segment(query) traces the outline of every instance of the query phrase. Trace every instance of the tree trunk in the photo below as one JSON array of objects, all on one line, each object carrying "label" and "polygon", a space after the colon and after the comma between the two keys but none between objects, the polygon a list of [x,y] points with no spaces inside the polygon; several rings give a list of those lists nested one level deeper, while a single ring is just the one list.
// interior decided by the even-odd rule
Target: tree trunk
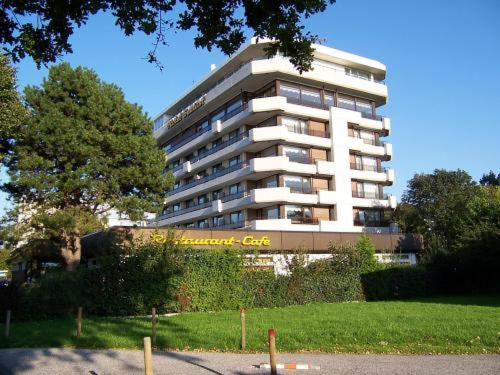
[{"label": "tree trunk", "polygon": [[75,271],[80,262],[81,256],[81,245],[79,233],[75,231],[68,232],[66,231],[62,231],[61,255],[65,262],[66,268],[67,271],[71,272]]}]

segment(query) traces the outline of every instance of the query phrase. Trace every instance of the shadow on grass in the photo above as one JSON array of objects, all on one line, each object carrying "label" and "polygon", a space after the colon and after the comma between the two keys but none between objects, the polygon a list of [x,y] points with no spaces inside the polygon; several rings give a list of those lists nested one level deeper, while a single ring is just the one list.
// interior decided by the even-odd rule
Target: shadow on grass
[{"label": "shadow on grass", "polygon": [[472,295],[455,295],[457,296],[449,295],[406,299],[401,300],[401,302],[411,302],[428,303],[443,304],[454,305],[473,306],[496,307],[500,307],[500,294],[476,295],[470,294]]}]

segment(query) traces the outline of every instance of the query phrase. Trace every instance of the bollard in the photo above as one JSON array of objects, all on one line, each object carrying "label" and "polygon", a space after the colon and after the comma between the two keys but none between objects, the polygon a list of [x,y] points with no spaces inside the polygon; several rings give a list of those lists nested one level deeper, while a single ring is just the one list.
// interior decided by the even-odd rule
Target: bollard
[{"label": "bollard", "polygon": [[145,337],[144,340],[144,374],[147,375],[153,375],[152,362],[151,337]]},{"label": "bollard", "polygon": [[156,316],[156,309],[154,306],[152,309],[152,347],[155,348],[156,346],[156,325],[157,321]]},{"label": "bollard", "polygon": [[11,310],[7,310],[6,313],[5,331],[5,337],[8,338],[10,333],[10,328],[11,314]]},{"label": "bollard", "polygon": [[81,306],[79,308],[78,306],[77,321],[77,338],[79,338],[81,337],[82,325],[82,310],[83,310]]},{"label": "bollard", "polygon": [[276,356],[276,345],[275,334],[276,336],[274,329],[272,329],[272,328],[268,330],[269,350],[270,355],[270,359],[271,375],[277,375]]},{"label": "bollard", "polygon": [[241,348],[244,352],[246,349],[246,331],[245,312],[245,308],[241,308],[240,310],[241,328]]}]

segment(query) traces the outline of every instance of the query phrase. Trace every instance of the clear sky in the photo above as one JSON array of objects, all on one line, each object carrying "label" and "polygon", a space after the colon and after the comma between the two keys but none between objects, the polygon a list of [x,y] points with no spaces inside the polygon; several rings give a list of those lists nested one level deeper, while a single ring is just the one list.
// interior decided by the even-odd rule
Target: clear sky
[{"label": "clear sky", "polygon": [[[390,0],[339,0],[324,13],[308,18],[304,24],[312,32],[324,38],[329,46],[381,61],[387,66],[388,104],[380,108],[378,112],[391,118],[392,134],[387,140],[393,144],[394,153],[393,160],[385,165],[395,168],[396,183],[385,190],[400,197],[406,186],[406,182],[416,173],[426,173],[438,168],[467,170],[476,180],[491,169],[500,173],[500,0],[412,1]],[[219,52],[196,49],[193,44],[193,31],[168,35],[170,45],[160,49],[159,57],[166,69],[161,71],[143,59],[154,38],[141,35],[126,37],[114,26],[111,16],[102,14],[90,18],[89,23],[71,37],[74,53],[63,58],[73,64],[93,68],[103,80],[117,84],[123,89],[128,100],[140,104],[149,115],[153,116],[209,72],[211,63],[219,64],[227,58]],[[31,60],[26,60],[17,65],[20,91],[26,84],[39,85],[47,72],[45,68],[38,70]],[[4,194],[0,198],[0,211],[8,204]]]}]

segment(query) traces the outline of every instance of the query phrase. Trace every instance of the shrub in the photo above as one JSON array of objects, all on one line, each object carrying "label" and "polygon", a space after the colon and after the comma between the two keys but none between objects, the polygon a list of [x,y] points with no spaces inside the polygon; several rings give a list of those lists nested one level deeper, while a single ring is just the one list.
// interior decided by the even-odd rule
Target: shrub
[{"label": "shrub", "polygon": [[396,299],[426,296],[430,295],[434,290],[431,276],[429,270],[424,266],[398,266],[369,273],[365,273],[361,277],[363,292],[366,300],[375,300]]}]

